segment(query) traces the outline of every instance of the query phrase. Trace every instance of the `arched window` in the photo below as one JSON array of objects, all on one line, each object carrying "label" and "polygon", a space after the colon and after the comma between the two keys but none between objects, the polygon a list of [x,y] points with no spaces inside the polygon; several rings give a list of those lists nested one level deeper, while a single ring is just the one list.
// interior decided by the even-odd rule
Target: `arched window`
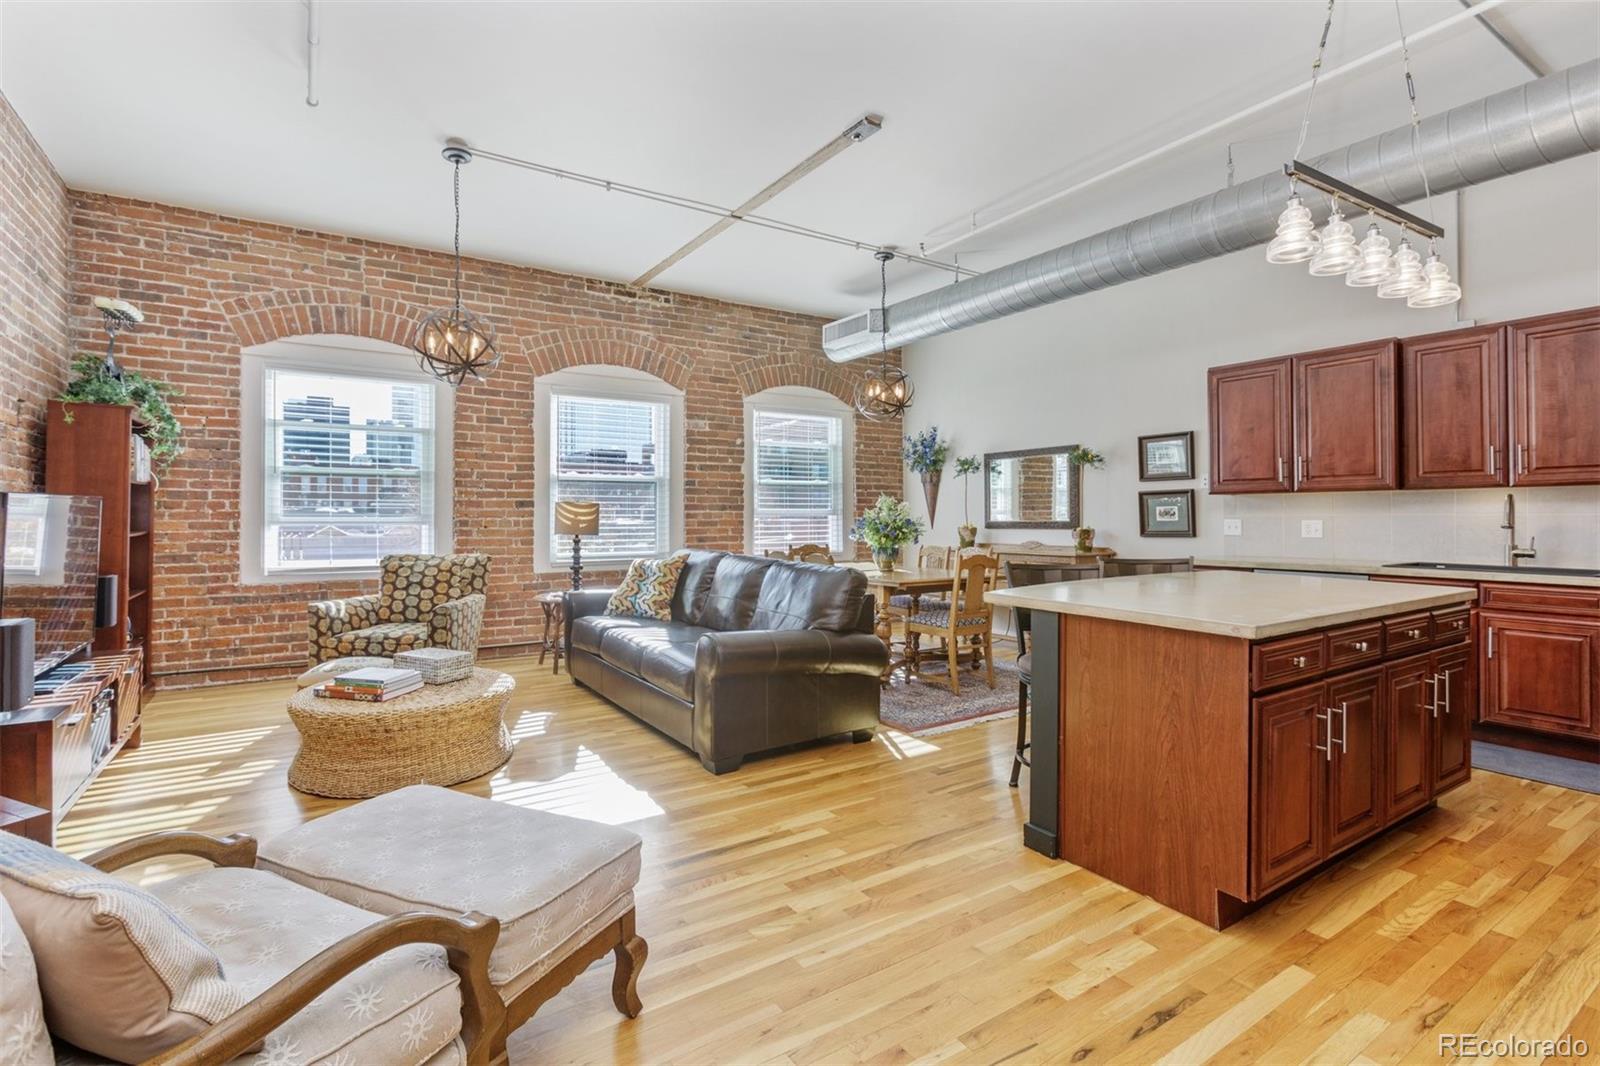
[{"label": "arched window", "polygon": [[853,418],[847,405],[824,391],[798,386],[771,388],[745,398],[746,443],[746,545],[752,554],[804,544],[823,544],[836,553],[844,552],[853,504]]},{"label": "arched window", "polygon": [[567,368],[538,378],[535,383],[536,461],[536,497],[535,562],[537,571],[558,570],[571,564],[571,539],[554,533],[554,503],[564,500],[591,500],[600,503],[599,534],[583,540],[582,555],[585,564],[623,564],[637,558],[661,554],[682,545],[683,394],[659,378],[640,371],[608,365]]}]

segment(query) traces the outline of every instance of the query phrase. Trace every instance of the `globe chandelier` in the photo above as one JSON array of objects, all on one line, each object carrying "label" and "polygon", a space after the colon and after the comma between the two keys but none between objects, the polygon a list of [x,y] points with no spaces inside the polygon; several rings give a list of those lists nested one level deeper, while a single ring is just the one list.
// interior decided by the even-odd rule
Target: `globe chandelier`
[{"label": "globe chandelier", "polygon": [[500,355],[494,345],[494,328],[488,320],[464,307],[462,301],[460,175],[461,167],[473,159],[472,151],[460,142],[450,141],[442,151],[442,157],[453,165],[454,233],[454,300],[452,306],[434,311],[425,317],[417,328],[413,342],[421,367],[431,374],[455,387],[459,386],[469,377],[480,379],[500,361]]},{"label": "globe chandelier", "polygon": [[874,254],[880,265],[880,305],[875,325],[881,336],[880,361],[867,367],[855,390],[855,408],[864,417],[873,421],[882,421],[902,416],[911,404],[915,388],[904,370],[890,362],[887,349],[889,327],[887,305],[886,270],[887,263],[897,257],[896,253],[887,249],[880,249]]}]

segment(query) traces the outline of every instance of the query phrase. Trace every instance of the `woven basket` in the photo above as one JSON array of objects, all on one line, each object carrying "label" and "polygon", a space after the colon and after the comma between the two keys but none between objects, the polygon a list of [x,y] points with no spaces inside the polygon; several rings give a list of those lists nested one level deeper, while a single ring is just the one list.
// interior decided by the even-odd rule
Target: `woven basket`
[{"label": "woven basket", "polygon": [[471,675],[475,662],[470,652],[444,648],[424,647],[401,652],[394,656],[394,665],[398,668],[408,668],[417,670],[425,684],[436,685],[459,681]]}]

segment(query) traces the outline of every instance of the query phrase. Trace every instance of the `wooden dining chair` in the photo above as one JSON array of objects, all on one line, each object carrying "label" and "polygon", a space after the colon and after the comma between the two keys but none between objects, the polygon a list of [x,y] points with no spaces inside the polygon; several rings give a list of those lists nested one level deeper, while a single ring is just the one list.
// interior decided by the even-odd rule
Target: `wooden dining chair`
[{"label": "wooden dining chair", "polygon": [[991,690],[995,687],[992,649],[993,607],[985,601],[985,593],[992,588],[998,567],[997,559],[988,555],[974,555],[961,559],[955,566],[948,602],[923,603],[915,614],[907,616],[905,622],[912,675],[918,677],[920,665],[918,651],[919,637],[924,634],[941,638],[945,644],[949,673],[948,682],[953,694],[960,695],[959,654],[963,639],[973,639],[974,652],[980,649],[987,668],[987,681]]},{"label": "wooden dining chair", "polygon": [[1113,577],[1181,572],[1189,572],[1193,570],[1193,557],[1161,559],[1134,559],[1114,557],[1100,559],[1100,576],[1108,578]]},{"label": "wooden dining chair", "polygon": [[[1030,639],[1032,611],[1025,608],[1013,608],[1013,614],[1018,654],[1016,662],[1019,673],[1017,739],[1009,783],[1012,788],[1018,787],[1022,767],[1030,764],[1028,753],[1029,747],[1028,710],[1032,684]],[[1007,562],[1005,569],[1007,584],[1010,588],[1100,578],[1101,561],[1093,563],[1045,565]]]},{"label": "wooden dining chair", "polygon": [[787,558],[791,561],[807,562],[834,565],[836,561],[831,549],[827,545],[815,544],[804,544],[797,546],[793,546],[788,549]]}]

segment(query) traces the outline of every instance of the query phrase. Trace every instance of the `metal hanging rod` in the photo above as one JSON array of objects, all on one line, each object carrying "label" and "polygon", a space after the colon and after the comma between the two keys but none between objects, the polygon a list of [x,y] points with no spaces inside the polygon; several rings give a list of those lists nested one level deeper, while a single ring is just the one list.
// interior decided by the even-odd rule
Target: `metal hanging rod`
[{"label": "metal hanging rod", "polygon": [[1445,231],[1435,224],[1298,161],[1284,164],[1284,173],[1294,182],[1300,182],[1315,188],[1340,201],[1357,206],[1396,225],[1432,239],[1443,238]]},{"label": "metal hanging rod", "polygon": [[[496,152],[474,146],[469,149],[474,156],[553,177],[680,208],[862,251],[878,251],[886,246],[879,243],[854,239],[794,223],[755,214],[742,214],[723,206],[680,195],[606,179]],[[926,256],[897,251],[898,258],[955,274],[957,278],[978,276],[978,271]]]}]

